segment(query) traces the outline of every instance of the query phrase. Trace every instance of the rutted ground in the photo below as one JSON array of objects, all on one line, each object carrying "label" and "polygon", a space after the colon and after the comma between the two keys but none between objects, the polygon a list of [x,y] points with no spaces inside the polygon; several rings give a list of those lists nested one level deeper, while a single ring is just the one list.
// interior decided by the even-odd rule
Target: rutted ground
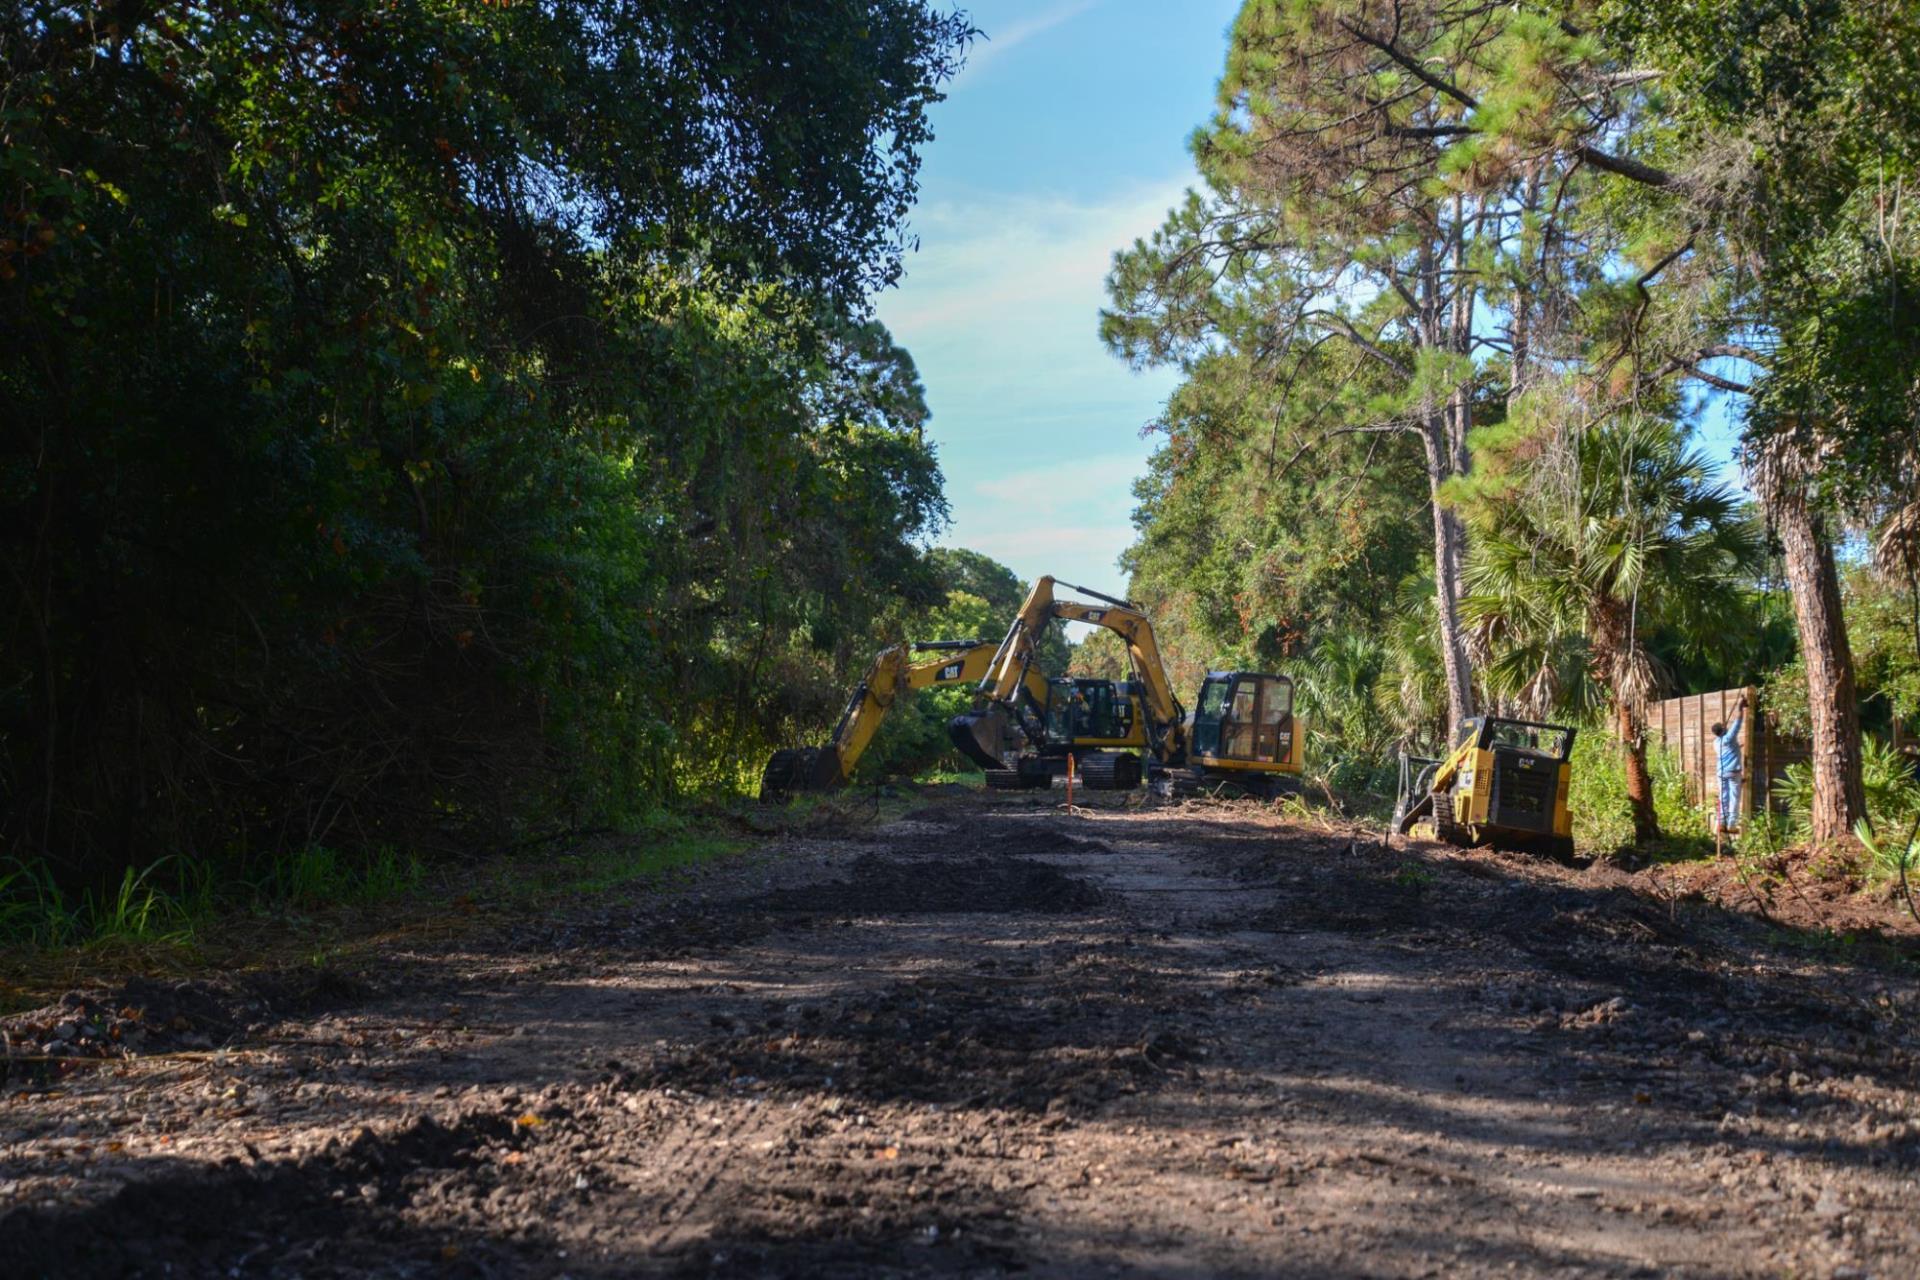
[{"label": "rutted ground", "polygon": [[[787,841],[713,871],[667,903],[609,904],[444,954],[395,956],[389,971],[219,1003],[203,989],[142,997],[193,1011],[126,1021],[165,1049],[210,1032],[232,1049],[134,1059],[47,1088],[12,1084],[0,1118],[0,1255],[23,1275],[1216,1275],[1910,1276],[1920,1272],[1919,990],[1911,971],[1866,968],[1712,907],[1639,895],[1599,873],[1380,846],[1364,835],[1282,823],[1260,809],[1205,805],[1061,815],[1044,796],[950,796],[906,820],[836,840]],[[119,1017],[111,1003],[73,1009],[75,1022]]]}]

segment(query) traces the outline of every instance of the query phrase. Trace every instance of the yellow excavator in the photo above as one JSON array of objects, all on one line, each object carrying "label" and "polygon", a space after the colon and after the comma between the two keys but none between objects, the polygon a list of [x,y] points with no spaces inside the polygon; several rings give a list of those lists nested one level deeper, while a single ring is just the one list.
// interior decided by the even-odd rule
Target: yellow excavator
[{"label": "yellow excavator", "polygon": [[[930,688],[978,681],[986,674],[997,647],[988,640],[955,640],[896,644],[880,651],[851,695],[838,724],[825,746],[780,749],[771,756],[763,772],[759,799],[768,803],[785,801],[797,792],[833,789],[844,786],[890,710],[901,695]],[[1024,711],[1037,706],[1044,715],[1051,693],[1049,682],[1036,671],[1022,678],[1014,692]]]},{"label": "yellow excavator", "polygon": [[[1204,679],[1194,714],[1189,716],[1175,695],[1150,621],[1137,604],[1049,577],[1038,578],[978,684],[974,709],[950,722],[950,735],[961,751],[988,770],[989,786],[1047,786],[1071,750],[1083,780],[1090,789],[1130,789],[1145,779],[1165,793],[1198,790],[1272,796],[1288,790],[1303,768],[1304,731],[1293,713],[1293,682],[1284,676],[1244,671],[1212,671]],[[1079,622],[1111,629],[1125,641],[1134,680],[1113,687],[1131,710],[1124,736],[1063,734],[1036,717],[1019,693],[1031,675],[1039,636],[1054,620]],[[1097,603],[1057,597],[1056,585],[1081,593]],[[1120,729],[1112,719],[1100,728]]]}]

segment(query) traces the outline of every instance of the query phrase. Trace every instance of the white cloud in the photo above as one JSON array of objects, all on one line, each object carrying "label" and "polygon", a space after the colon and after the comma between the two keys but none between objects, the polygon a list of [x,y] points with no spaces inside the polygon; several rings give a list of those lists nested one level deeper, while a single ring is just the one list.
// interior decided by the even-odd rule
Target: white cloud
[{"label": "white cloud", "polygon": [[989,554],[1028,579],[1047,573],[1117,593],[1125,587],[1113,561],[1133,540],[1131,482],[1143,472],[1152,446],[1139,435],[1178,382],[1171,370],[1135,375],[1105,350],[1097,334],[1112,253],[1155,228],[1184,193],[1184,180],[1143,185],[1099,203],[1045,195],[977,192],[924,205],[915,219],[925,247],[909,259],[903,286],[879,299],[879,316],[913,355],[924,381],[954,517],[945,541]]},{"label": "white cloud", "polygon": [[1104,281],[1114,252],[1157,227],[1185,192],[1185,179],[1134,189],[1104,203],[1090,204],[1055,196],[989,195],[922,206],[913,220],[923,246],[907,263],[908,283],[901,293],[884,296],[881,306],[891,328],[921,348],[960,332],[977,337],[979,324],[992,323],[1001,346],[1040,329],[1065,313],[1075,322],[1061,335],[1107,360],[1093,335],[1098,311],[1105,301]]},{"label": "white cloud", "polygon": [[1028,513],[1051,512],[1083,503],[1087,494],[1130,501],[1132,483],[1142,470],[1142,460],[1137,451],[1075,458],[1067,466],[1053,465],[1006,473],[973,485],[974,492],[997,503],[1011,504]]},{"label": "white cloud", "polygon": [[985,31],[983,39],[973,45],[962,71],[952,82],[950,89],[957,89],[999,58],[1031,39],[1076,17],[1094,7],[1099,0],[1071,0],[1066,3],[1010,24],[999,32]]},{"label": "white cloud", "polygon": [[1067,582],[1077,583],[1108,594],[1124,595],[1127,583],[1115,564],[1118,556],[1132,543],[1135,535],[1131,525],[1039,524],[983,529],[966,536],[960,528],[942,542],[980,552],[1014,568],[1027,583],[1045,573]]}]

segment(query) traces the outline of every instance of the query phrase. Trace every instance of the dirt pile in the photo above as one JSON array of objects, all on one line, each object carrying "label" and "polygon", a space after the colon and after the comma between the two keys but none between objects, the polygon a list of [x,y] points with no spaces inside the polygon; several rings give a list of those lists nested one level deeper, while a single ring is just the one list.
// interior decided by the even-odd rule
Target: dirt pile
[{"label": "dirt pile", "polygon": [[94,988],[68,992],[52,1005],[0,1019],[0,1080],[52,1070],[47,1060],[125,1057],[138,1054],[224,1047],[259,1032],[282,1018],[301,1016],[332,1005],[366,998],[374,989],[364,977],[333,969],[300,967],[210,979],[181,980],[136,976],[115,989]]},{"label": "dirt pile", "polygon": [[827,1094],[871,1104],[913,1103],[1049,1114],[1089,1114],[1117,1097],[1157,1089],[1206,1056],[1201,1013],[1185,1010],[1176,984],[1121,943],[1095,957],[1060,953],[958,975],[932,975],[853,998],[764,1007],[756,1018],[720,1021],[721,1035],[659,1065],[644,1081],[652,1088],[787,1097]]},{"label": "dirt pile", "polygon": [[487,1203],[508,1201],[526,1150],[539,1140],[535,1130],[507,1116],[481,1114],[446,1122],[428,1118],[381,1135],[366,1129],[335,1149],[294,1161],[234,1160],[217,1166],[185,1161],[80,1213],[0,1217],[11,1268],[19,1275],[242,1275],[257,1277],[485,1276],[519,1269],[547,1250],[532,1248],[539,1240],[505,1243],[469,1237],[460,1218],[476,1218]]}]

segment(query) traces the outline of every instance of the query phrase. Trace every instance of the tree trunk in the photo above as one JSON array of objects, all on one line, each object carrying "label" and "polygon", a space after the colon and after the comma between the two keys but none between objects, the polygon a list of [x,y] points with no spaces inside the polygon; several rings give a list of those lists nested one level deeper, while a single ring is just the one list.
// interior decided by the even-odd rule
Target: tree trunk
[{"label": "tree trunk", "polygon": [[1807,675],[1813,775],[1812,840],[1819,846],[1848,837],[1857,821],[1867,816],[1862,773],[1862,751],[1854,668],[1843,614],[1835,556],[1820,515],[1798,496],[1773,504],[1776,525],[1784,552],[1786,573],[1794,601],[1800,644]]},{"label": "tree trunk", "polygon": [[1645,728],[1641,717],[1629,701],[1617,698],[1617,732],[1625,753],[1626,789],[1633,821],[1636,843],[1657,840],[1661,835],[1653,798],[1653,785],[1647,757]]},{"label": "tree trunk", "polygon": [[1440,490],[1451,474],[1443,443],[1431,431],[1426,433],[1431,500],[1434,523],[1434,577],[1442,660],[1449,703],[1449,743],[1457,736],[1461,722],[1475,713],[1471,673],[1459,611],[1464,576],[1467,530],[1459,514],[1443,502]]}]

